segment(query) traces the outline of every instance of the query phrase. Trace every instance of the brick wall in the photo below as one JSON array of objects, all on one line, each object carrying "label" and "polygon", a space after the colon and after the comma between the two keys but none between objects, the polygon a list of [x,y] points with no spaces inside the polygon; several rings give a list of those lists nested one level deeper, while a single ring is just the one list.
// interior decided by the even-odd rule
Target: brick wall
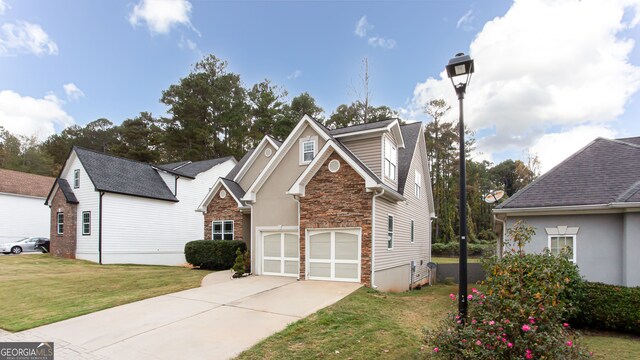
[{"label": "brick wall", "polygon": [[[207,212],[204,214],[204,218],[205,240],[212,240],[212,221],[221,220],[234,220],[234,240],[243,240],[243,216],[238,208],[238,204],[225,188],[221,186],[221,187],[212,199],[207,208]],[[220,198],[220,193],[224,189],[227,193],[225,198]],[[247,242],[250,239],[246,239]]]},{"label": "brick wall", "polygon": [[[372,193],[366,192],[364,179],[339,156],[334,152],[325,162],[305,188],[305,196],[300,198],[300,276],[304,280],[305,268],[305,229],[321,228],[357,227],[362,228],[361,259],[361,282],[369,287],[371,276],[371,245],[372,235],[371,231],[372,215]],[[333,158],[340,162],[340,168],[335,174],[329,171],[327,165]]]},{"label": "brick wall", "polygon": [[[50,249],[52,254],[59,257],[74,259],[76,254],[77,228],[77,204],[73,204],[67,203],[66,198],[59,187],[51,202]],[[57,234],[57,212],[62,212],[64,216],[63,234]]]}]

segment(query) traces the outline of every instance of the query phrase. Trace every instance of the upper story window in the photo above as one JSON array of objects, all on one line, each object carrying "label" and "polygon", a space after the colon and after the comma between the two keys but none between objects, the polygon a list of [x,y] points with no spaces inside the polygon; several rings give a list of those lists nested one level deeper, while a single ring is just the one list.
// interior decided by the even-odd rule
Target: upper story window
[{"label": "upper story window", "polygon": [[315,156],[317,152],[317,137],[308,137],[306,138],[300,139],[300,165],[304,165],[308,164],[312,161]]},{"label": "upper story window", "polygon": [[415,173],[415,196],[418,198],[420,198],[421,194],[421,190],[422,178],[421,173],[416,170]]},{"label": "upper story window", "polygon": [[78,169],[74,170],[74,179],[73,184],[74,182],[74,188],[79,188],[80,186],[80,171],[81,170]]},{"label": "upper story window", "polygon": [[392,180],[396,181],[397,159],[397,148],[392,143],[389,139],[385,139],[384,154],[384,173],[386,177]]}]

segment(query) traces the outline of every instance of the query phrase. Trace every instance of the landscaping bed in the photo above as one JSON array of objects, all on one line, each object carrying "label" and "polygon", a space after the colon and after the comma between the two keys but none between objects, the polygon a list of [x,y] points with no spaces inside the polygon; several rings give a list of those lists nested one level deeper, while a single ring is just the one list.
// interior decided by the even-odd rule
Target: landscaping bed
[{"label": "landscaping bed", "polygon": [[48,255],[0,256],[0,302],[4,311],[0,312],[0,328],[9,331],[19,331],[51,323],[127,303],[200,286],[202,278],[211,272],[178,267],[134,265],[100,265],[86,261],[63,259]]}]

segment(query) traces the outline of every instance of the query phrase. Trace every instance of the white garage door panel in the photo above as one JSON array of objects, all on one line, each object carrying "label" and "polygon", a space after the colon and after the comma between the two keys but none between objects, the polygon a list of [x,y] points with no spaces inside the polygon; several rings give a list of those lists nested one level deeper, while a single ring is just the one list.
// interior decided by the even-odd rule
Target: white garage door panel
[{"label": "white garage door panel", "polygon": [[308,275],[309,279],[322,280],[349,281],[360,282],[360,229],[357,230],[319,230],[309,232],[309,238]]},{"label": "white garage door panel", "polygon": [[298,254],[299,250],[297,234],[291,233],[264,233],[262,237],[263,260],[262,267],[262,273],[266,275],[273,275],[297,277],[299,272],[299,258]]}]

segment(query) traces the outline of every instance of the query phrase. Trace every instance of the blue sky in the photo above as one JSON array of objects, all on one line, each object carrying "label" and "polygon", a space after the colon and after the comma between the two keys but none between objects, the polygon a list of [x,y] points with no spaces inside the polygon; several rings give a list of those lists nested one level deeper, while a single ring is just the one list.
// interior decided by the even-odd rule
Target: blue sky
[{"label": "blue sky", "polygon": [[[15,132],[43,137],[73,123],[81,125],[104,116],[117,124],[146,110],[160,116],[166,110],[159,100],[162,91],[188,73],[192,64],[209,52],[229,62],[229,70],[240,74],[247,87],[266,78],[287,90],[290,98],[307,90],[329,114],[337,105],[355,100],[364,56],[368,58],[373,103],[398,109],[405,119],[427,120],[419,111],[427,98],[444,97],[454,104],[454,94],[448,79],[441,78],[445,63],[457,52],[471,52],[477,67],[468,95],[467,120],[478,135],[478,157],[498,161],[508,157],[523,157],[527,151],[539,153],[545,169],[597,136],[640,136],[638,91],[640,84],[637,14],[639,1],[566,1],[560,6],[553,0],[506,1],[200,1],[196,0],[64,1],[0,0],[0,125]],[[571,62],[586,60],[588,64],[575,66],[578,79],[571,77]],[[162,7],[174,5],[174,9],[165,12]]]}]

